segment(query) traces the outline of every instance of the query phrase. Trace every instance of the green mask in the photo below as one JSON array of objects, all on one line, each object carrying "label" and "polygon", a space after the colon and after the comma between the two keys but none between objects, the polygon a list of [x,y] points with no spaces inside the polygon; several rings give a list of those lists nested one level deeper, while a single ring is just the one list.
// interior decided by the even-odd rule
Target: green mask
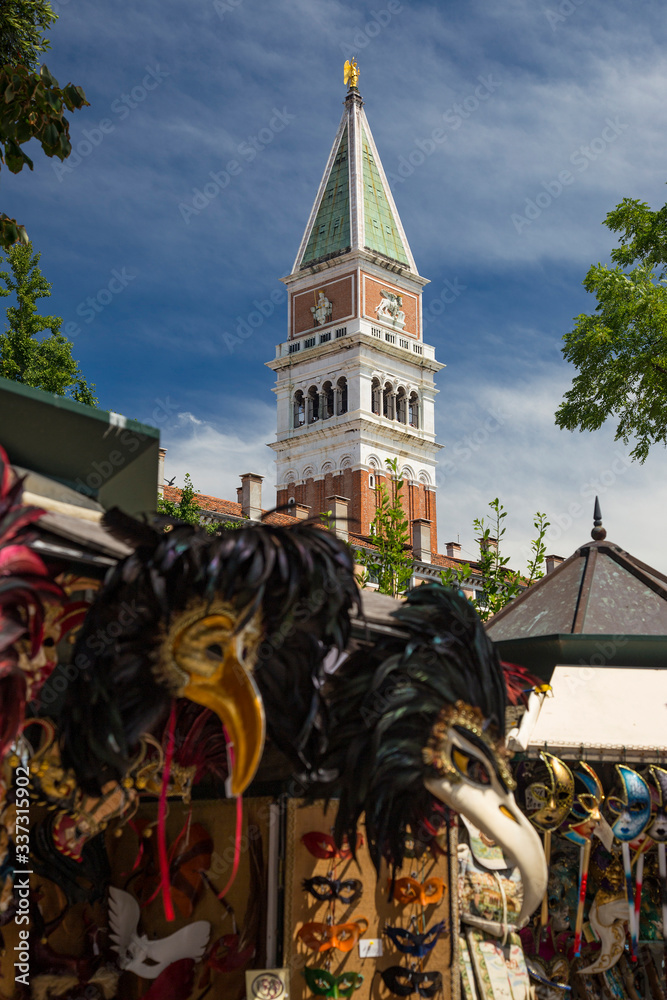
[{"label": "green mask", "polygon": [[354,991],[360,987],[363,981],[363,975],[355,972],[345,973],[337,977],[325,970],[317,968],[304,968],[303,972],[308,986],[316,997],[323,997],[332,1000],[351,997]]}]

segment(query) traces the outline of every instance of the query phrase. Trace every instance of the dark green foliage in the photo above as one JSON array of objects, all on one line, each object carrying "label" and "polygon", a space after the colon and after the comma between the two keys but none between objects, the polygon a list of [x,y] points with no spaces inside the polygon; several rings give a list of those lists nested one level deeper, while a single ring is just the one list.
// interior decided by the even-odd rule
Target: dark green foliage
[{"label": "dark green foliage", "polygon": [[[50,297],[52,285],[46,280],[38,266],[41,254],[33,251],[32,244],[15,244],[5,254],[12,273],[0,270],[0,280],[6,287],[0,287],[0,297],[15,295],[17,305],[6,308],[7,322],[4,333],[0,335],[0,375],[5,378],[93,406],[98,402],[94,394],[95,386],[87,384],[72,356],[72,344],[59,332],[63,321],[60,317],[39,315],[36,305],[37,299]],[[39,339],[39,334],[46,330],[50,330],[50,336]]]},{"label": "dark green foliage", "polygon": [[564,336],[563,355],[579,370],[556,413],[556,425],[567,430],[598,430],[610,417],[618,420],[615,438],[628,444],[632,437],[636,443],[630,455],[643,463],[652,444],[667,444],[667,289],[665,282],[667,259],[667,205],[653,213],[647,204],[625,198],[607,217],[604,224],[613,232],[619,233],[620,245],[610,253],[614,267],[597,264],[590,268],[583,282],[585,288],[597,298],[595,313],[576,316],[574,329]]},{"label": "dark green foliage", "polygon": [[[21,147],[34,137],[39,141],[46,156],[64,159],[71,154],[69,124],[64,112],[71,112],[89,104],[82,89],[69,82],[63,89],[45,65],[38,69],[40,55],[50,46],[43,33],[57,17],[45,0],[3,0],[0,16],[0,165],[4,163],[11,173],[19,173],[25,164],[33,170],[33,162]],[[7,249],[18,241],[26,243],[28,239],[24,226],[0,212],[0,247]]]},{"label": "dark green foliage", "polygon": [[8,64],[21,65],[31,68],[38,64],[42,54],[51,46],[44,34],[58,18],[47,0],[2,0],[2,8],[0,16],[0,65]]},{"label": "dark green foliage", "polygon": [[472,606],[459,593],[436,584],[426,584],[409,591],[407,599],[394,614],[396,622],[395,634],[362,647],[348,658],[334,674],[327,695],[330,745],[322,763],[322,770],[339,775],[331,794],[341,794],[335,830],[339,844],[346,835],[350,844],[356,844],[356,825],[364,812],[368,847],[377,869],[383,858],[396,868],[402,864],[408,827],[420,840],[434,801],[423,785],[428,771],[421,754],[441,710],[459,701],[477,707],[500,733],[504,724],[506,697],[504,675],[494,648]]}]

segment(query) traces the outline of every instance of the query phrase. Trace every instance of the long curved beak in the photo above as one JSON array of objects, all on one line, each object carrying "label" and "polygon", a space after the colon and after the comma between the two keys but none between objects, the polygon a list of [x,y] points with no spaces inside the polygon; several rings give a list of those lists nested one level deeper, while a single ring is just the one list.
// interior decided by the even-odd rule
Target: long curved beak
[{"label": "long curved beak", "polygon": [[518,919],[518,926],[524,926],[531,915],[541,903],[547,888],[548,870],[542,843],[536,830],[518,808],[513,795],[509,792],[501,794],[491,786],[482,788],[463,781],[455,783],[439,778],[427,778],[425,784],[429,791],[457,812],[462,814],[500,847],[509,863],[517,865],[521,875],[524,893],[522,910]]},{"label": "long curved beak", "polygon": [[234,642],[232,642],[219,666],[213,674],[207,677],[191,674],[189,682],[180,695],[212,710],[222,722],[232,749],[229,753],[230,773],[226,783],[227,794],[235,797],[241,795],[251,782],[257,770],[262,754],[265,738],[265,716],[261,696],[253,678],[237,657]]}]

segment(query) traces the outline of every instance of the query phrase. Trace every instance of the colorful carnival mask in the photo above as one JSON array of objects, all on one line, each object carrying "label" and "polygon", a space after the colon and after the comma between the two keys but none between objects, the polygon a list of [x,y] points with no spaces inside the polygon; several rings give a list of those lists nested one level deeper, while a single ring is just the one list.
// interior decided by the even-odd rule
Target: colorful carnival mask
[{"label": "colorful carnival mask", "polygon": [[625,924],[628,919],[628,907],[625,892],[615,895],[599,890],[588,912],[588,919],[600,943],[600,950],[591,964],[577,971],[582,975],[591,975],[604,972],[615,965],[619,960],[624,951],[626,936]]},{"label": "colorful carnival mask", "polygon": [[303,925],[296,934],[310,950],[322,952],[334,949],[344,952],[349,952],[368,928],[368,922],[367,918],[360,917],[356,921],[342,924],[327,924],[319,922],[310,922]]},{"label": "colorful carnival mask", "polygon": [[574,797],[574,778],[568,766],[558,758],[542,750],[540,757],[547,770],[548,782],[533,782],[525,788],[525,804],[528,817],[535,827],[543,833],[556,831],[565,820],[572,809]]},{"label": "colorful carnival mask", "polygon": [[418,958],[423,958],[431,952],[435,946],[439,937],[446,929],[446,921],[440,921],[431,928],[423,933],[416,933],[400,927],[387,926],[384,931],[400,952]]},{"label": "colorful carnival mask", "polygon": [[[393,899],[401,905],[420,904],[424,906],[440,903],[446,887],[441,877],[430,877],[422,883],[409,875],[396,880],[393,885]],[[389,880],[390,889],[392,884]]]},{"label": "colorful carnival mask", "polygon": [[234,748],[235,758],[227,794],[238,795],[247,787],[255,773],[263,750],[265,729],[263,704],[252,674],[262,633],[259,613],[250,617],[226,602],[196,599],[182,612],[174,615],[161,645],[160,654],[153,670],[155,678],[168,689],[173,698],[186,698],[215,712],[225,727]]},{"label": "colorful carnival mask", "polygon": [[[348,843],[345,841],[339,849],[336,845],[333,836],[330,834],[317,831],[312,831],[303,835],[301,839],[303,844],[312,855],[320,859],[352,859],[353,853]],[[357,835],[357,849],[363,845],[363,838],[361,834]]]},{"label": "colorful carnival mask", "polygon": [[515,785],[501,740],[493,737],[480,711],[460,701],[442,711],[423,752],[423,759],[440,777],[427,777],[424,783],[428,790],[456,811],[468,817],[485,835],[498,844],[509,859],[513,859],[520,869],[525,888],[524,904],[519,919],[520,924],[526,920],[543,898],[547,883],[547,871],[542,845],[534,828],[518,808],[513,793]]},{"label": "colorful carnival mask", "polygon": [[612,825],[614,835],[620,842],[630,842],[636,839],[644,830],[650,821],[651,813],[651,796],[649,787],[640,774],[625,765],[616,765],[616,770],[620,780],[623,790],[622,796],[608,796],[607,800],[610,810],[619,816]]},{"label": "colorful carnival mask", "polygon": [[316,997],[330,998],[334,1000],[351,997],[354,991],[360,988],[364,979],[363,974],[351,972],[336,976],[323,969],[306,967],[302,970],[308,986]]},{"label": "colorful carnival mask", "polygon": [[420,972],[400,966],[392,966],[380,972],[383,980],[388,989],[395,995],[403,997],[409,996],[416,992],[420,997],[431,998],[441,991],[443,986],[441,972]]},{"label": "colorful carnival mask", "polygon": [[570,826],[563,836],[572,842],[582,846],[591,838],[596,828],[602,819],[600,808],[604,800],[604,791],[600,780],[592,767],[585,762],[581,761],[576,776],[583,784],[586,790],[576,796],[571,811],[578,821]]},{"label": "colorful carnival mask", "polygon": [[361,881],[355,878],[340,880],[322,876],[303,879],[302,888],[316,899],[323,901],[338,899],[345,905],[349,905],[357,901],[362,895],[363,886]]},{"label": "colorful carnival mask", "polygon": [[649,837],[653,840],[662,844],[667,843],[667,770],[651,765],[649,770],[657,791],[657,804],[652,821],[647,831]]}]

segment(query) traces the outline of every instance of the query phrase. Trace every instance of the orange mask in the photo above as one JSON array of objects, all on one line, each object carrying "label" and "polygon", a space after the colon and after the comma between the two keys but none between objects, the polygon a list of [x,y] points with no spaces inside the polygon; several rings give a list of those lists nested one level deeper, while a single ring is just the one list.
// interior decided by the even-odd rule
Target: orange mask
[{"label": "orange mask", "polygon": [[329,925],[324,923],[312,922],[304,924],[296,934],[309,949],[318,952],[323,952],[334,948],[343,952],[350,952],[358,940],[366,931],[368,927],[368,922],[365,918],[361,917],[354,922],[337,925]]},{"label": "orange mask", "polygon": [[[444,880],[439,877],[430,877],[422,883],[410,876],[397,879],[394,885],[393,899],[401,905],[419,903],[424,906],[439,903],[442,899],[445,889]],[[391,880],[388,885],[391,887]]]}]

